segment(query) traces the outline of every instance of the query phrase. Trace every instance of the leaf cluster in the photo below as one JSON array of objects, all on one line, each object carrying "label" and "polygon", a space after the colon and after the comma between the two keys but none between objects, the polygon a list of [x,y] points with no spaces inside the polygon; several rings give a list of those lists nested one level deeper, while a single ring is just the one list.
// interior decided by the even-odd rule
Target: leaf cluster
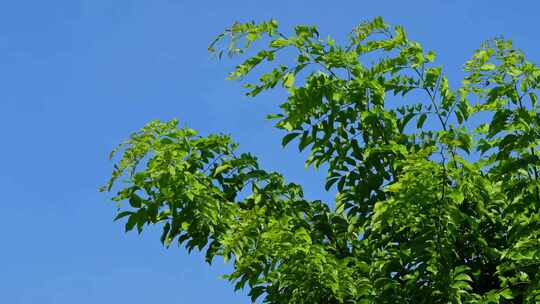
[{"label": "leaf cluster", "polygon": [[540,70],[506,39],[498,38],[485,42],[464,66],[466,76],[459,88],[452,88],[432,52],[425,52],[420,44],[409,39],[403,28],[386,24],[380,17],[359,25],[351,32],[347,43],[339,44],[331,38],[322,38],[314,26],[297,26],[289,36],[281,32],[275,19],[261,23],[236,23],[213,42],[209,51],[244,56],[254,41],[267,45],[239,64],[229,77],[241,79],[262,65],[272,65],[286,49],[296,54],[293,65],[277,64],[256,81],[245,85],[250,97],[281,85],[288,93],[279,113],[268,115],[284,133],[282,146],[295,143],[299,149],[309,151],[305,165],[327,170],[325,189],[336,191],[335,203],[305,200],[301,185],[286,182],[281,174],[262,170],[254,156],[235,152],[236,146],[227,135],[198,136],[194,130],[178,127],[177,121],[149,123],[117,149],[120,155],[110,181],[104,190],[111,190],[119,177],[125,180],[113,199],[121,204],[117,219],[127,217],[126,229],[142,231],[146,225],[161,225],[163,245],[176,244],[205,252],[208,263],[218,256],[232,262],[235,269],[225,277],[234,283],[236,289],[248,288],[252,300],[267,303],[540,303],[540,197],[538,180],[540,120],[537,96],[540,86]]}]

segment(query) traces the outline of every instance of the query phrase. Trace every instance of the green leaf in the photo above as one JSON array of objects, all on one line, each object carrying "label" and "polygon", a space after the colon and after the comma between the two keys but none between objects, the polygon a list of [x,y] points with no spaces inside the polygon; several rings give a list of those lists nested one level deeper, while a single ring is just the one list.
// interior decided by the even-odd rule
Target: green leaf
[{"label": "green leaf", "polygon": [[435,61],[436,55],[435,53],[430,51],[430,52],[427,53],[425,57],[428,62],[432,62]]},{"label": "green leaf", "polygon": [[295,79],[295,78],[294,74],[290,73],[288,73],[284,75],[283,80],[283,86],[288,89],[294,87]]},{"label": "green leaf", "polygon": [[458,274],[458,275],[454,277],[454,281],[466,281],[471,282],[473,281],[471,277],[468,275],[464,273],[462,273]]},{"label": "green leaf", "polygon": [[493,64],[491,63],[487,63],[483,65],[480,68],[480,70],[485,71],[490,71],[495,69],[497,67]]},{"label": "green leaf", "polygon": [[271,47],[276,48],[280,48],[288,45],[292,42],[290,40],[282,38],[278,38],[274,40],[270,43],[270,44]]},{"label": "green leaf", "polygon": [[535,93],[531,92],[530,91],[529,95],[531,102],[534,108],[534,106],[536,106],[538,101],[537,96]]},{"label": "green leaf", "polygon": [[427,114],[426,113],[422,113],[419,117],[417,121],[416,127],[419,129],[421,129],[422,128],[425,121],[427,117]]},{"label": "green leaf", "polygon": [[334,184],[341,178],[338,177],[333,177],[335,178],[331,178],[327,179],[325,186],[325,190],[328,191],[332,186]]},{"label": "green leaf", "polygon": [[130,215],[134,213],[131,211],[121,211],[123,212],[119,212],[113,220],[114,221],[116,221],[122,218]]},{"label": "green leaf", "polygon": [[283,114],[270,114],[265,117],[269,120],[270,120],[283,118]]},{"label": "green leaf", "polygon": [[453,191],[448,195],[455,203],[460,204],[464,201],[464,194],[461,192],[457,191]]},{"label": "green leaf", "polygon": [[505,289],[499,293],[504,299],[509,300],[514,299],[514,297],[513,293],[511,289],[507,288],[508,289]]},{"label": "green leaf", "polygon": [[284,147],[291,141],[295,138],[302,134],[303,133],[290,133],[286,135],[285,135],[282,140],[282,146]]},{"label": "green leaf", "polygon": [[218,166],[217,166],[214,171],[213,177],[214,175],[214,177],[231,168],[232,168],[232,165],[230,164],[226,164]]},{"label": "green leaf", "polygon": [[132,230],[138,222],[139,220],[139,214],[137,213],[133,213],[129,216],[128,220],[125,225],[125,232],[128,232]]},{"label": "green leaf", "polygon": [[311,138],[309,135],[308,131],[304,131],[300,140],[299,147],[299,151],[303,151],[311,142]]}]

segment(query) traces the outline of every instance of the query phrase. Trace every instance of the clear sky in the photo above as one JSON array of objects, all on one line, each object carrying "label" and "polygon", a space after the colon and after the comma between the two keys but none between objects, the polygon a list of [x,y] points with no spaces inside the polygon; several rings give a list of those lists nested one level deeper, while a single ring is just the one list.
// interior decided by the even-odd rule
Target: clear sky
[{"label": "clear sky", "polygon": [[457,83],[463,63],[483,40],[500,35],[510,38],[535,62],[540,61],[540,37],[538,33],[539,2],[497,0],[351,1],[285,0],[275,1],[97,0],[15,0],[0,3],[0,128],[2,135],[0,154],[0,216],[0,303],[12,304],[131,303],[249,303],[248,299],[218,278],[228,270],[220,260],[210,267],[197,254],[189,255],[180,248],[161,248],[157,229],[150,229],[140,237],[136,233],[124,234],[122,224],[112,222],[116,207],[97,188],[106,181],[112,167],[106,155],[118,143],[149,120],[178,118],[184,123],[206,134],[217,131],[231,134],[244,150],[258,155],[265,168],[282,171],[289,180],[304,184],[309,198],[331,199],[332,195],[321,192],[321,175],[304,170],[302,159],[293,148],[280,149],[280,135],[264,117],[281,101],[282,94],[265,94],[255,100],[245,98],[239,83],[223,80],[234,62],[213,60],[206,52],[207,45],[219,32],[234,21],[277,19],[286,31],[296,24],[318,24],[321,33],[342,37],[361,21],[381,14],[388,22],[405,26],[410,37],[436,53],[452,82]]}]

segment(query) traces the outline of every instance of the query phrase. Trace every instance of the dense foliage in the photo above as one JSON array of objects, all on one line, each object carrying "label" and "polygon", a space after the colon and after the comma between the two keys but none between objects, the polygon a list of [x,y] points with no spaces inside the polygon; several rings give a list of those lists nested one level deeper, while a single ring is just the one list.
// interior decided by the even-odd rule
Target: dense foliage
[{"label": "dense foliage", "polygon": [[[253,155],[235,153],[236,144],[224,135],[198,136],[194,130],[178,127],[176,122],[150,122],[117,149],[120,156],[106,190],[111,190],[118,178],[128,181],[120,186],[114,200],[123,203],[116,219],[127,217],[126,230],[138,229],[153,224],[163,227],[162,242],[167,246],[174,243],[205,252],[208,263],[218,256],[232,261],[235,270],[226,276],[238,288],[249,288],[251,297],[269,303],[540,303],[540,199],[538,179],[540,124],[537,96],[540,85],[540,70],[507,40],[495,39],[484,43],[464,66],[465,77],[460,87],[453,89],[435,60],[435,55],[409,39],[401,26],[392,27],[378,18],[361,24],[351,32],[348,43],[340,45],[330,38],[321,38],[315,26],[297,26],[291,36],[281,33],[275,20],[259,23],[236,23],[215,40],[210,51],[248,57],[231,74],[231,79],[243,78],[262,64],[273,64],[281,53],[284,59],[255,81],[246,85],[250,97],[280,85],[288,91],[288,98],[281,106],[282,112],[268,117],[277,120],[276,127],[284,130],[283,146],[295,141],[300,149],[310,151],[305,164],[327,171],[326,190],[336,190],[335,202],[310,201],[304,198],[301,186],[285,181],[281,174],[262,170]],[[295,59],[293,64],[284,64],[292,55]],[[250,53],[255,44],[260,51]]]}]

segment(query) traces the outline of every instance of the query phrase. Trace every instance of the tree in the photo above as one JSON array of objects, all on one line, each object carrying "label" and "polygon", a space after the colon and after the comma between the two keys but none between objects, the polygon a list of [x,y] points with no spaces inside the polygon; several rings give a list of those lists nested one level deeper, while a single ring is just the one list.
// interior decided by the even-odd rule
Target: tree
[{"label": "tree", "polygon": [[[248,287],[252,300],[261,299],[267,303],[540,303],[540,202],[537,153],[540,136],[540,120],[537,96],[540,85],[540,70],[507,40],[498,38],[484,42],[464,66],[466,76],[458,89],[451,88],[432,52],[424,52],[420,44],[408,39],[403,28],[388,26],[380,17],[355,27],[347,44],[340,45],[330,38],[322,39],[314,26],[297,26],[291,35],[281,34],[276,21],[257,23],[236,23],[213,42],[209,50],[220,54],[248,56],[231,74],[232,79],[242,78],[264,62],[271,64],[286,50],[293,50],[296,59],[293,65],[279,64],[254,82],[246,85],[250,97],[280,85],[288,91],[288,98],[281,106],[282,112],[268,117],[277,121],[276,127],[285,131],[283,146],[296,141],[300,150],[309,149],[306,165],[327,170],[325,189],[336,189],[335,202],[307,201],[300,185],[286,182],[281,174],[262,170],[253,155],[235,153],[236,144],[226,135],[198,136],[194,130],[177,127],[177,121],[164,122],[152,121],[113,151],[121,154],[105,190],[111,190],[119,178],[126,180],[114,197],[114,201],[126,202],[115,219],[127,217],[126,230],[137,229],[140,233],[147,224],[163,226],[162,241],[165,246],[176,244],[205,252],[208,264],[217,256],[232,261],[235,270],[226,276],[238,288]],[[245,53],[254,41],[267,46],[250,56]]]}]

